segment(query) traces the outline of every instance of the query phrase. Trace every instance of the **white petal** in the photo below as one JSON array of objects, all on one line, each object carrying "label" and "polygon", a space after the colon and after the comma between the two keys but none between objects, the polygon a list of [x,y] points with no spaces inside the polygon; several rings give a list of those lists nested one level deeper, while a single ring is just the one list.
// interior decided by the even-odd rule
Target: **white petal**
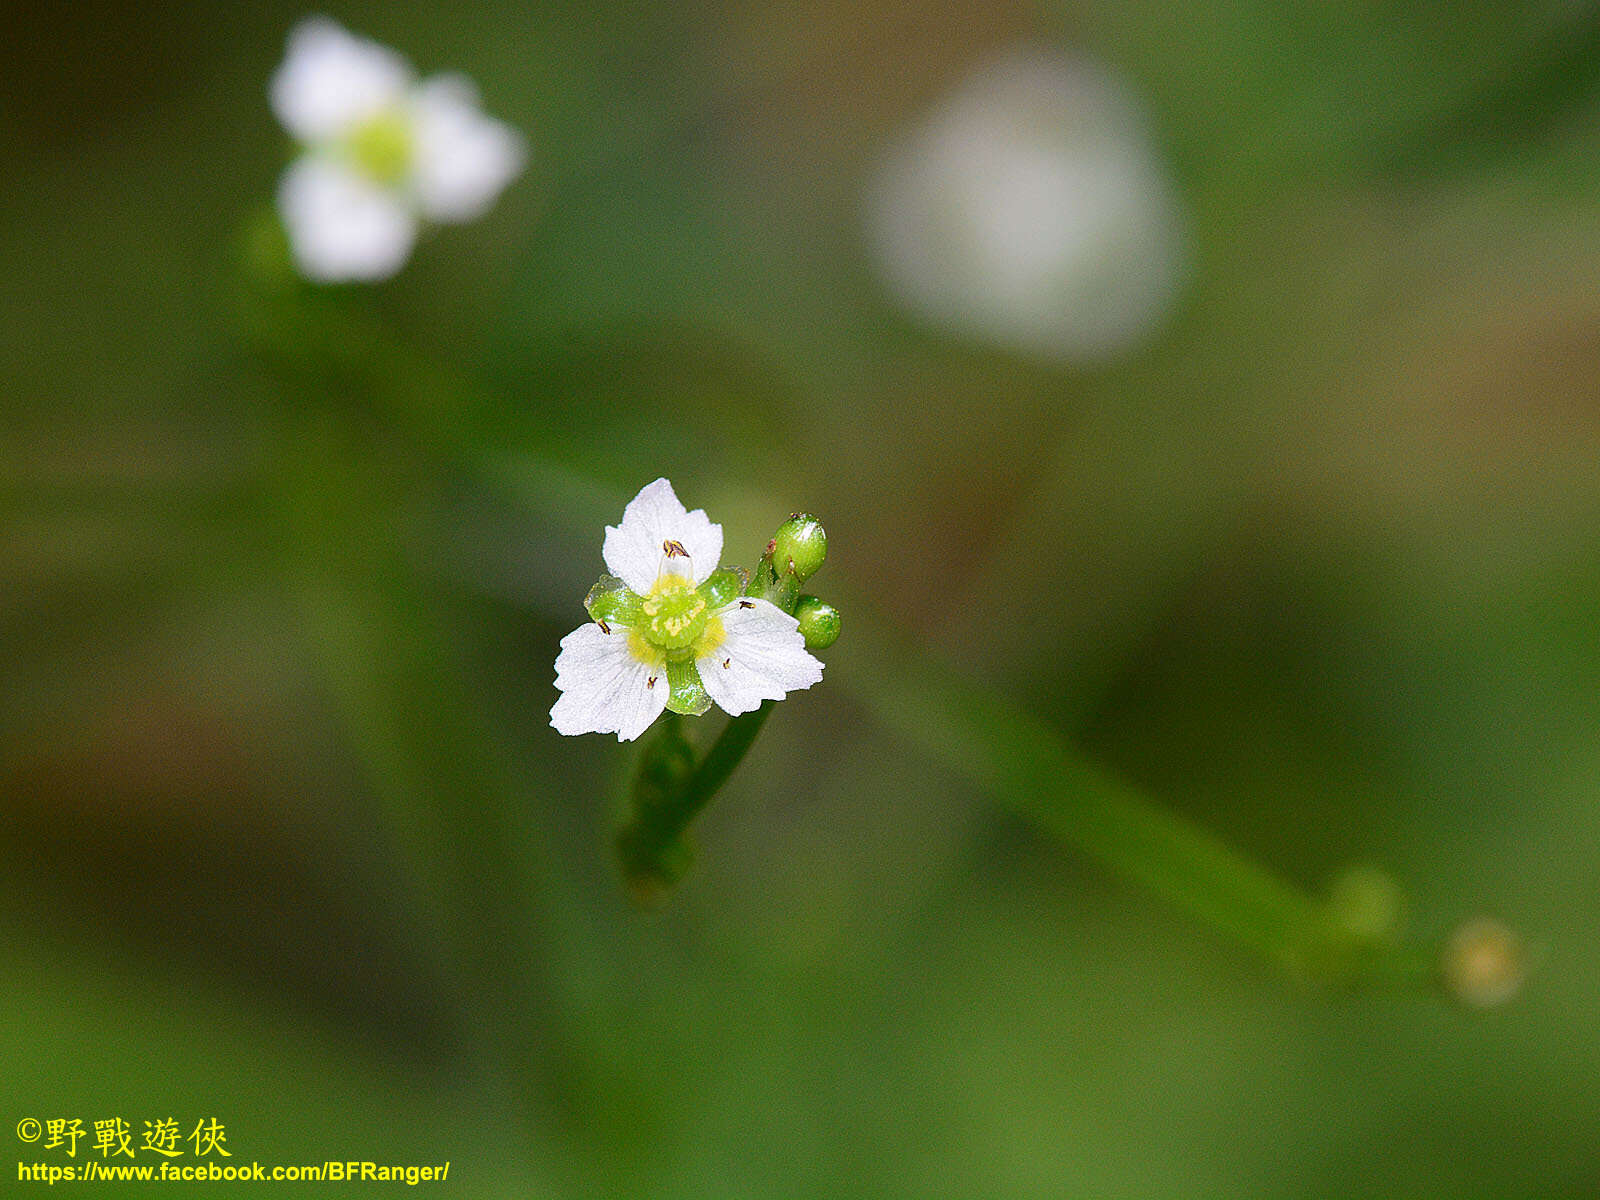
[{"label": "white petal", "polygon": [[416,221],[393,193],[373,183],[338,162],[308,154],[289,166],[280,183],[277,200],[294,255],[302,272],[313,281],[377,280],[391,277],[406,261],[415,239]]},{"label": "white petal", "polygon": [[527,157],[523,139],[512,127],[481,114],[475,85],[462,75],[440,75],[427,80],[413,91],[410,102],[415,140],[411,182],[422,213],[437,222],[458,222],[474,219],[486,210],[508,183],[520,173]]},{"label": "white petal", "polygon": [[328,17],[316,16],[300,21],[289,34],[286,58],[271,80],[270,99],[273,110],[285,127],[301,141],[318,142],[338,137],[357,124],[401,102],[412,81],[412,73],[404,59],[390,49],[368,39],[352,35]]},{"label": "white petal", "polygon": [[561,640],[561,652],[556,661],[556,687],[563,692],[550,711],[551,726],[564,735],[615,732],[619,741],[634,741],[664,710],[669,690],[664,669],[637,661],[629,650],[627,629],[613,624],[608,635],[595,624],[585,624]]},{"label": "white petal", "polygon": [[822,680],[823,664],[807,652],[796,619],[764,599],[735,600],[718,614],[727,635],[725,641],[709,655],[696,662],[706,691],[721,708],[734,715],[753,710],[764,700],[781,700],[788,691],[805,689]]},{"label": "white petal", "polygon": [[692,564],[692,577],[696,586],[706,580],[719,565],[723,542],[722,526],[711,522],[703,510],[686,511],[676,496],[669,481],[661,477],[641,490],[625,509],[620,527],[607,527],[602,553],[609,571],[620,578],[636,593],[648,594],[665,562],[677,570],[682,560],[666,560],[662,544],[674,540],[684,548]]}]

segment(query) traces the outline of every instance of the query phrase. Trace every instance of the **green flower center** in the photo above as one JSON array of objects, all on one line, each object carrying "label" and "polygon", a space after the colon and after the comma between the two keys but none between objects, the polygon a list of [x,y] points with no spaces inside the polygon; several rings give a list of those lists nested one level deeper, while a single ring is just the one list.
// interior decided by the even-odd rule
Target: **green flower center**
[{"label": "green flower center", "polygon": [[624,636],[632,659],[651,668],[646,687],[667,687],[667,707],[676,713],[702,715],[711,705],[696,664],[712,657],[726,663],[726,658],[716,654],[728,638],[720,613],[735,599],[744,580],[735,570],[726,569],[715,572],[697,589],[689,578],[674,574],[662,575],[644,596],[636,594],[619,578],[604,575],[592,588],[584,605],[604,633]]},{"label": "green flower center", "polygon": [[663,575],[653,586],[649,595],[643,598],[640,610],[644,619],[639,631],[646,641],[663,650],[682,650],[694,645],[706,631],[711,611],[704,597],[694,587],[690,579],[674,575]]},{"label": "green flower center", "polygon": [[411,122],[403,113],[391,110],[373,117],[353,130],[345,141],[347,150],[358,169],[377,182],[388,185],[398,184],[404,179],[411,166],[414,149],[414,140]]}]

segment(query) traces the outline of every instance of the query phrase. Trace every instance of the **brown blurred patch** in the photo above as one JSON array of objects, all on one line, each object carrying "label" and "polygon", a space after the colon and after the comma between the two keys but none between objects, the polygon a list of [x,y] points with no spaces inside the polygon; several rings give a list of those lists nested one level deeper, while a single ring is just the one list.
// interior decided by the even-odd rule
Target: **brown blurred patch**
[{"label": "brown blurred patch", "polygon": [[912,112],[932,101],[961,74],[965,66],[998,44],[1022,36],[1031,29],[1029,9],[1008,0],[978,5],[953,2],[917,3],[893,0],[867,5],[845,0],[815,0],[798,6],[733,6],[714,22],[706,69],[728,79],[732,106],[727,114],[729,139],[741,157],[761,169],[783,173],[812,171],[820,164],[850,162]]},{"label": "brown blurred patch", "polygon": [[1389,270],[1404,299],[1392,314],[1374,313],[1368,345],[1355,347],[1344,383],[1308,408],[1298,429],[1286,437],[1285,471],[1335,509],[1434,527],[1474,522],[1483,530],[1520,524],[1530,532],[1586,519],[1600,501],[1600,305],[1591,269],[1600,248],[1600,228],[1571,223],[1531,205],[1479,204],[1466,213],[1389,244]]},{"label": "brown blurred patch", "polygon": [[338,813],[301,789],[313,788],[326,747],[301,745],[305,763],[285,761],[293,723],[304,718],[304,698],[262,692],[247,663],[255,648],[230,654],[198,621],[166,635],[124,628],[121,645],[60,660],[55,691],[23,705],[31,728],[11,728],[0,746],[0,850],[8,863],[3,892],[8,913],[37,934],[96,945],[99,953],[130,957],[146,970],[178,968],[228,987],[247,987],[277,1006],[303,1010],[405,1052],[442,1044],[445,1008],[433,965],[421,960],[395,904],[374,903],[374,897],[403,892],[378,847],[346,835]]}]

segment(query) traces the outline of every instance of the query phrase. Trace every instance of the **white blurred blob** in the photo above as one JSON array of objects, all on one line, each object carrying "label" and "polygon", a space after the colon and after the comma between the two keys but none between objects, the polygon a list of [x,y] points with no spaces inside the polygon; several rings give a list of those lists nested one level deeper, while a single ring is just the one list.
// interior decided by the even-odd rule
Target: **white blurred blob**
[{"label": "white blurred blob", "polygon": [[521,137],[507,125],[484,117],[479,110],[479,97],[475,85],[463,75],[449,74],[429,78],[414,89],[409,100],[416,148],[411,183],[422,214],[437,222],[462,222],[479,217],[523,167],[525,154]]},{"label": "white blurred blob", "polygon": [[1118,76],[1086,58],[1021,47],[978,70],[886,156],[870,194],[869,237],[885,280],[905,303],[936,325],[1054,360],[1088,364],[1111,358],[1147,335],[1172,305],[1183,256],[1179,209],[1133,96]]},{"label": "white blurred blob", "polygon": [[307,144],[336,138],[361,121],[377,116],[401,102],[412,82],[412,70],[397,53],[375,42],[351,34],[329,18],[314,15],[299,22],[289,34],[286,57],[270,83],[270,101],[275,114],[290,133]]},{"label": "white blurred blob", "polygon": [[279,185],[278,202],[297,262],[305,276],[318,282],[383,280],[394,275],[408,258],[416,236],[417,221],[392,192],[339,163],[308,152],[286,170]]},{"label": "white blurred blob", "polygon": [[273,77],[269,91],[272,108],[287,130],[303,144],[304,154],[286,170],[278,190],[279,207],[297,265],[308,278],[321,282],[381,280],[395,274],[406,261],[418,234],[419,218],[441,223],[466,221],[481,215],[526,163],[524,139],[512,128],[481,113],[476,87],[462,75],[441,75],[418,83],[409,65],[391,49],[351,34],[327,17],[305,18],[290,33],[285,60]]}]

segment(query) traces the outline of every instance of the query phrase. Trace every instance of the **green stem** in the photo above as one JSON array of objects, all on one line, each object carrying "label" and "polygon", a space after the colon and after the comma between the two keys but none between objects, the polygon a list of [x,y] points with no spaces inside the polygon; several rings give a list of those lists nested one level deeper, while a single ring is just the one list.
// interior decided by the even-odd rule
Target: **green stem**
[{"label": "green stem", "polygon": [[732,718],[712,746],[681,794],[680,805],[684,814],[684,825],[704,807],[731,775],[742,760],[773,709],[773,701],[765,701],[756,709]]},{"label": "green stem", "polygon": [[1072,750],[1055,731],[996,692],[960,683],[918,654],[878,661],[868,647],[883,644],[882,637],[864,633],[857,615],[851,655],[839,660],[849,685],[882,726],[914,744],[1018,814],[1160,896],[1235,941],[1311,982],[1411,987],[1423,981],[1433,956],[1355,936],[1335,922],[1327,902],[1286,880]]},{"label": "green stem", "polygon": [[692,820],[704,809],[742,761],[774,706],[767,700],[756,709],[731,718],[709,750],[680,783],[662,785],[650,778],[653,755],[676,755],[681,737],[680,720],[672,716],[641,764],[629,818],[617,835],[617,849],[625,880],[635,900],[646,907],[659,904],[688,870],[693,855],[685,834]]}]

